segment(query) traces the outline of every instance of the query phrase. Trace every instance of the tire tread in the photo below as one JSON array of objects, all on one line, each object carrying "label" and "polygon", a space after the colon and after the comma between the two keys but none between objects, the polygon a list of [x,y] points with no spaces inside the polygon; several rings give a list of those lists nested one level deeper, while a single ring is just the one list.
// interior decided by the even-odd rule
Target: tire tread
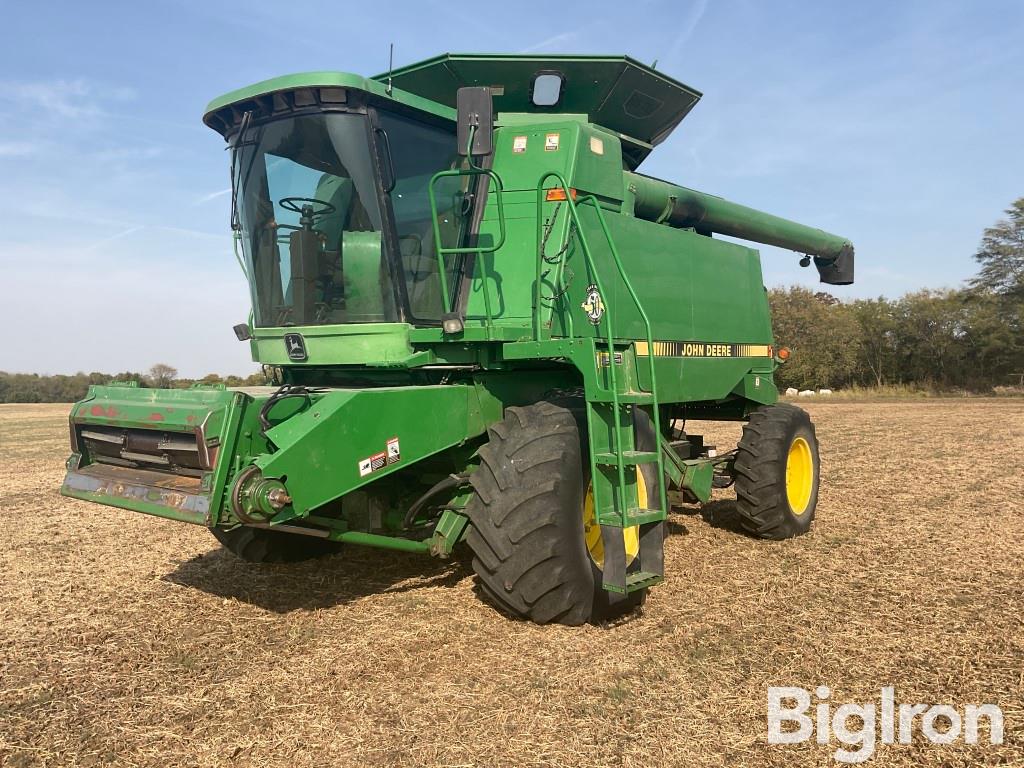
[{"label": "tire tread", "polygon": [[[749,534],[758,538],[780,540],[803,534],[808,530],[813,519],[817,493],[818,454],[814,426],[806,412],[789,403],[778,403],[755,410],[744,428],[734,466],[736,477],[737,511],[741,526]],[[785,486],[786,465],[790,443],[795,432],[805,433],[811,439],[815,464],[810,511],[798,517],[790,511]]]}]

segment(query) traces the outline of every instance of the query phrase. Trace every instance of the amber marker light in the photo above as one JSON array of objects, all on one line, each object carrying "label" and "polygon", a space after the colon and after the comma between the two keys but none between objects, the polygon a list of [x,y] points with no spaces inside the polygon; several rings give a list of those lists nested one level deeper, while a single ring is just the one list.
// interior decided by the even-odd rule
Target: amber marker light
[{"label": "amber marker light", "polygon": [[[546,191],[545,200],[549,202],[554,201],[564,201],[567,199],[565,190],[560,187],[558,188],[553,188]],[[573,200],[576,200],[577,196],[577,189],[570,189],[569,192]]]}]

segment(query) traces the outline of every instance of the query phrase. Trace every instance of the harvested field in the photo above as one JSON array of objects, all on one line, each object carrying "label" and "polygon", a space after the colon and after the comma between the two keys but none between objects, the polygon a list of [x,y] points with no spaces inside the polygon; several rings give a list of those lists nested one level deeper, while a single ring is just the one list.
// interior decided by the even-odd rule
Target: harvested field
[{"label": "harvested field", "polygon": [[[826,765],[838,744],[773,746],[766,744],[766,686],[831,686],[833,703],[878,701],[882,686],[895,685],[897,702],[997,703],[1007,717],[1004,745],[963,745],[935,746],[918,735],[910,746],[878,746],[873,763],[886,766],[1024,764],[1024,400],[808,404],[822,444],[823,475],[818,521],[810,535],[783,543],[756,542],[733,531],[728,491],[707,507],[672,515],[666,549],[668,583],[653,590],[644,612],[616,626],[571,629],[510,622],[476,599],[467,564],[357,549],[301,566],[251,566],[220,550],[203,529],[58,497],[67,449],[66,406],[0,406],[0,762],[5,766],[212,766],[480,765],[495,766]],[[739,426],[715,423],[707,432],[721,448],[736,442]]]}]

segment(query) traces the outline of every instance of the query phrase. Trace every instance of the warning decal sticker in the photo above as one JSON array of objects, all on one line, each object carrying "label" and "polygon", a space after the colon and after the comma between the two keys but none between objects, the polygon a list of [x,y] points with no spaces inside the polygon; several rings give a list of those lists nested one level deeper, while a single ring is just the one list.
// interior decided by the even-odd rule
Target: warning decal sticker
[{"label": "warning decal sticker", "polygon": [[558,151],[560,140],[560,133],[550,133],[545,135],[545,151]]},{"label": "warning decal sticker", "polygon": [[358,470],[360,477],[364,477],[385,467],[399,462],[401,458],[401,452],[399,438],[396,436],[387,440],[385,451],[373,455],[357,462]]},{"label": "warning decal sticker", "polygon": [[358,462],[359,475],[362,477],[367,475],[384,467],[387,462],[387,453],[381,452]]},{"label": "warning decal sticker", "polygon": [[522,153],[526,151],[527,145],[527,136],[524,135],[514,136],[512,148],[513,153]]}]

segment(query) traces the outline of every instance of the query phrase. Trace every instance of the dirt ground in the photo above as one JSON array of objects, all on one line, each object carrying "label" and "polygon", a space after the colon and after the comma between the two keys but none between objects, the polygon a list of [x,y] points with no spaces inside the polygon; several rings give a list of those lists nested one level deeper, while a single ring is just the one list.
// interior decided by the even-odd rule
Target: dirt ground
[{"label": "dirt ground", "polygon": [[[872,764],[888,766],[1024,765],[1024,400],[812,404],[824,462],[818,519],[810,535],[778,544],[752,540],[734,531],[729,490],[703,510],[690,506],[671,516],[666,547],[667,582],[653,591],[643,612],[613,627],[540,627],[505,619],[477,599],[467,564],[357,549],[301,566],[251,566],[222,551],[204,529],[59,497],[67,445],[66,406],[0,406],[0,764],[11,766],[143,765],[148,766],[607,766],[831,765],[837,744],[768,745],[765,709],[767,686],[831,686],[831,702],[878,702],[882,686],[894,685],[897,703],[997,704],[1005,714],[1005,743],[992,747],[983,726],[981,746],[933,745],[918,735],[910,746],[878,746]],[[738,425],[715,424],[705,431],[724,449],[738,439]]]}]

